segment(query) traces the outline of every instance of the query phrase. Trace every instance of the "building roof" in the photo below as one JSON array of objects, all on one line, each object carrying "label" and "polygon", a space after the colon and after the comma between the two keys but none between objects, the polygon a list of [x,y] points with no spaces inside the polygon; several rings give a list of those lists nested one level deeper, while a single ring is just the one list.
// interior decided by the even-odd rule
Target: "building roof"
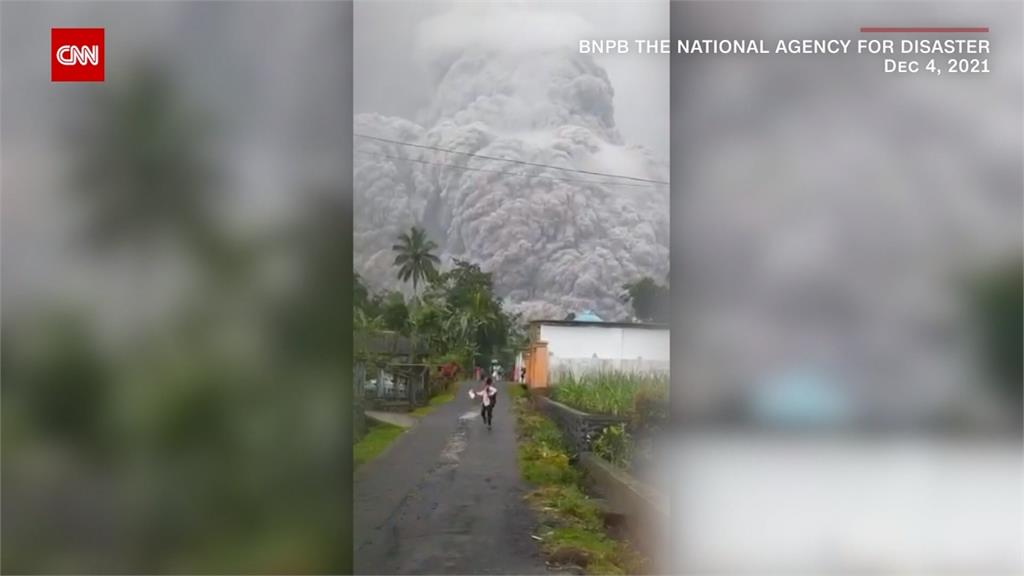
[{"label": "building roof", "polygon": [[603,322],[603,319],[591,310],[585,310],[577,315],[576,314],[574,320],[578,321],[593,322]]},{"label": "building roof", "polygon": [[375,331],[367,333],[359,333],[354,336],[366,352],[391,356],[411,356],[427,354],[428,350],[423,342],[414,340],[393,331]]},{"label": "building roof", "polygon": [[596,321],[566,320],[543,320],[534,320],[529,323],[531,325],[546,325],[569,326],[613,328],[630,328],[660,330],[670,330],[669,324],[651,323],[613,322]]}]

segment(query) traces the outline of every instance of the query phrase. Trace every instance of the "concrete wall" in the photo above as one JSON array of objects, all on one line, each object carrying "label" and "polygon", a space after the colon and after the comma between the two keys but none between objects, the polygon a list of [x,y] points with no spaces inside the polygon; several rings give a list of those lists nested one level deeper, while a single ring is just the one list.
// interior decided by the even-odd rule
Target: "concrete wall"
[{"label": "concrete wall", "polygon": [[631,542],[652,562],[647,567],[646,574],[667,574],[666,567],[658,562],[665,556],[664,547],[674,545],[669,537],[671,528],[670,505],[667,497],[623,470],[614,466],[592,452],[583,452],[579,458],[579,465],[585,470],[588,487],[604,500],[605,512],[623,517]]},{"label": "concrete wall", "polygon": [[548,364],[549,380],[555,383],[561,374],[571,372],[577,375],[589,372],[605,370],[669,372],[670,336],[669,330],[663,329],[575,325],[541,325],[538,337],[548,345],[549,359]]},{"label": "concrete wall", "polygon": [[592,444],[605,428],[614,425],[628,423],[628,418],[606,415],[590,414],[580,411],[541,395],[533,395],[535,406],[558,426],[569,449],[574,455],[591,450]]}]

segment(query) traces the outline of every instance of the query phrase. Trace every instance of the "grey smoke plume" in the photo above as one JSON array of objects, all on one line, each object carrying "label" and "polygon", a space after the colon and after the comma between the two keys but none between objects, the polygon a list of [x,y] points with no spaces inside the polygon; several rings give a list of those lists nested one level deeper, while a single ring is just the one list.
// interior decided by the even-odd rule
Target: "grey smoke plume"
[{"label": "grey smoke plume", "polygon": [[[466,259],[493,273],[497,290],[511,308],[530,318],[558,316],[588,308],[610,319],[629,315],[620,297],[623,284],[643,276],[666,278],[669,262],[669,204],[668,187],[518,164],[357,138],[355,165],[355,245],[357,270],[375,288],[396,286],[391,248],[397,235],[413,225],[423,226],[440,246],[441,260]],[[556,13],[501,10],[466,27],[465,15],[456,11],[431,20],[420,28],[420,55],[436,81],[431,101],[414,120],[364,113],[355,118],[355,132],[400,141],[534,163],[665,181],[668,175],[667,165],[644,147],[626,145],[615,124],[614,89],[605,70],[590,57],[560,43],[578,37],[567,30],[586,30],[578,17]],[[511,19],[536,19],[534,29],[546,31],[528,42],[502,42],[501,31],[511,27],[493,25]]]}]

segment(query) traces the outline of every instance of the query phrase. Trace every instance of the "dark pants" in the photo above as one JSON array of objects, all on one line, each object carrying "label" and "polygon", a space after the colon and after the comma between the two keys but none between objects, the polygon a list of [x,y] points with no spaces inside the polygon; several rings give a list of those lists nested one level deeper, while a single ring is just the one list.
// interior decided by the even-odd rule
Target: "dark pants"
[{"label": "dark pants", "polygon": [[481,415],[483,419],[486,424],[490,425],[492,421],[494,404],[493,401],[490,405],[482,406]]}]

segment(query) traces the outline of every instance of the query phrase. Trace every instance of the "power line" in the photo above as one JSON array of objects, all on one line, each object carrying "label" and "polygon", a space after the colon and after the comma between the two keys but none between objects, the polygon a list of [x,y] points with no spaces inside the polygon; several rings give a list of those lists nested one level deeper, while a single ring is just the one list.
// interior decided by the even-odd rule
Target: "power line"
[{"label": "power line", "polygon": [[605,182],[592,180],[564,178],[550,176],[526,174],[521,172],[513,172],[501,170],[469,167],[469,166],[422,160],[411,158],[395,156],[368,151],[356,151],[359,153],[367,155],[401,161],[405,161],[428,165],[447,167],[469,171],[495,173],[514,176],[519,176],[531,178],[538,178],[558,181],[575,182],[608,186],[620,186],[649,188],[653,186],[647,184],[635,184],[620,182]]},{"label": "power line", "polygon": [[354,136],[377,141],[424,149],[446,152],[485,159],[512,163],[530,166],[547,168],[604,177],[617,178],[651,184],[669,185],[669,182],[642,178],[577,169],[513,159],[490,156],[440,147],[400,141],[369,135],[354,133]]}]

